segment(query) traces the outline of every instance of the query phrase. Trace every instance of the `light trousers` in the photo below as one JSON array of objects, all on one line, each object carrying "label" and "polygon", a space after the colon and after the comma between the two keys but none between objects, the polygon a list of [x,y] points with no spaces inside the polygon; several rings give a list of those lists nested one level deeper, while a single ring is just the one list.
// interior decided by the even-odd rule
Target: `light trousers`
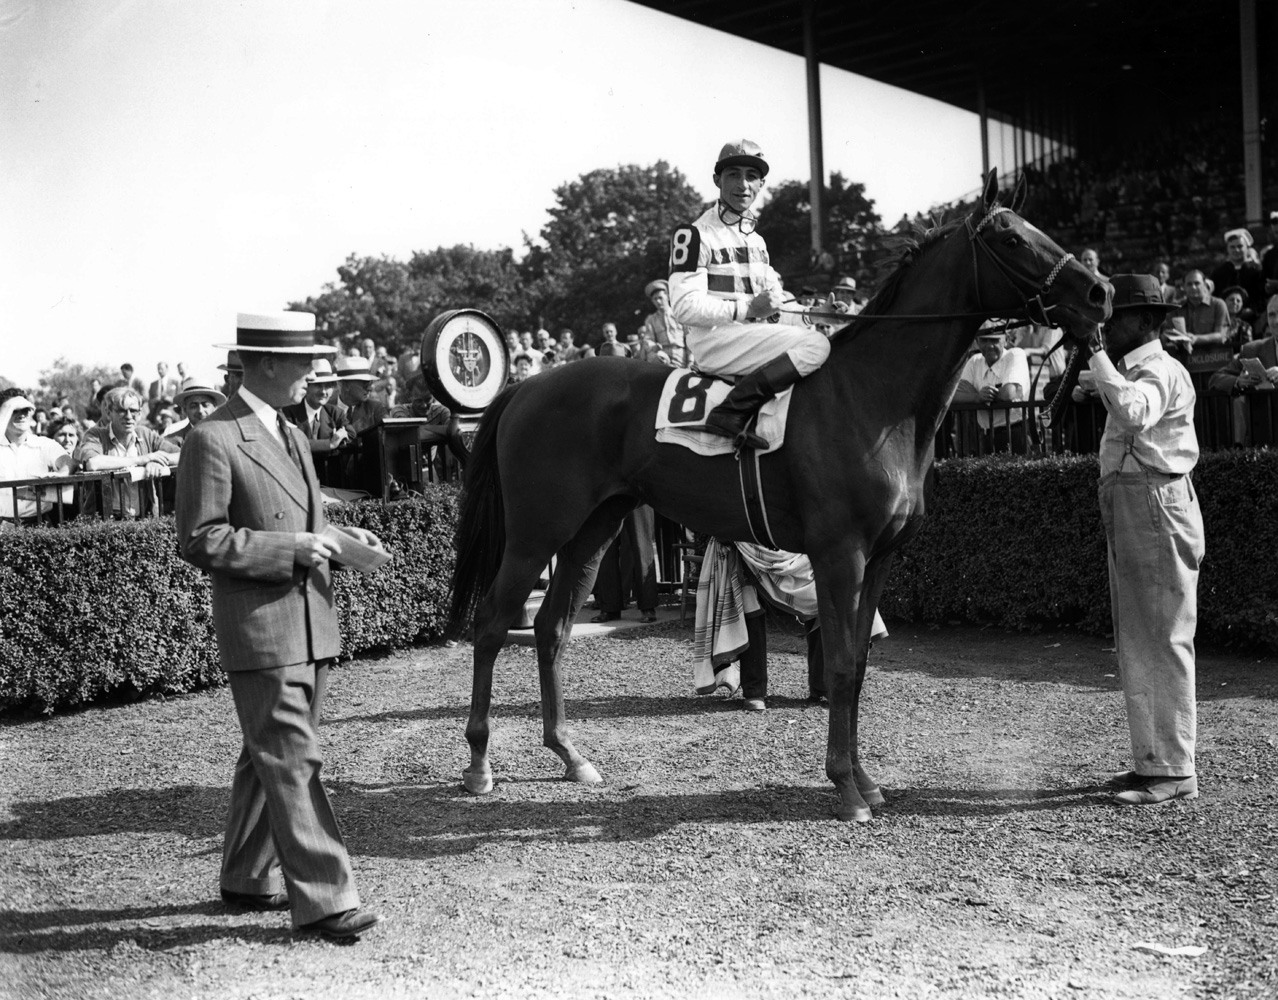
[{"label": "light trousers", "polygon": [[711,328],[688,328],[687,343],[696,360],[697,367],[708,374],[732,376],[749,374],[782,354],[788,354],[800,376],[809,375],[827,361],[831,346],[825,335],[813,328],[776,323],[760,322],[755,323],[731,323]]},{"label": "light trousers", "polygon": [[1189,476],[1172,477],[1151,471],[1109,473],[1099,485],[1100,508],[1107,539],[1110,595],[1119,667],[1126,705],[1135,772],[1150,776],[1190,776],[1195,774],[1196,709],[1194,640],[1196,627],[1198,573],[1204,550],[1203,523],[1195,490]]}]

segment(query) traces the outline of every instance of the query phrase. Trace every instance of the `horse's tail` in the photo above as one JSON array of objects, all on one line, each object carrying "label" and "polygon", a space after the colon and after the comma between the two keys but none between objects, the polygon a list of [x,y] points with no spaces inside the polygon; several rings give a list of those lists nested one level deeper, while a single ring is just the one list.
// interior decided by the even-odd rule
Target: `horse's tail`
[{"label": "horse's tail", "polygon": [[466,468],[462,508],[455,535],[456,560],[452,582],[452,597],[446,634],[452,637],[460,637],[470,623],[479,601],[493,583],[503,556],[505,543],[504,504],[500,478],[496,437],[500,420],[520,384],[516,383],[504,390],[486,409],[480,421]]}]

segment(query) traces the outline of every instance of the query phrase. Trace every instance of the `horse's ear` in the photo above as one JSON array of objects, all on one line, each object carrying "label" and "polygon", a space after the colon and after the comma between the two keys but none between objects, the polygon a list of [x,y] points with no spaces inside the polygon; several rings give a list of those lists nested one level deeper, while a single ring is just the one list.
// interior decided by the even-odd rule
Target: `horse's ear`
[{"label": "horse's ear", "polygon": [[1014,212],[1019,214],[1026,198],[1027,188],[1026,175],[1022,173],[1015,187],[1009,208]]},{"label": "horse's ear", "polygon": [[997,202],[998,192],[997,168],[991,168],[986,176],[982,197],[982,208],[983,212],[993,208]]}]

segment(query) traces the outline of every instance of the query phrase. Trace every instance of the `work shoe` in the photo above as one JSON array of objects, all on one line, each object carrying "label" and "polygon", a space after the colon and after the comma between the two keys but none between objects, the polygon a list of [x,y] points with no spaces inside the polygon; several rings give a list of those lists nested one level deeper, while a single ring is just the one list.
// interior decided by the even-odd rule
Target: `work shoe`
[{"label": "work shoe", "polygon": [[1126,770],[1112,773],[1105,781],[1105,786],[1118,791],[1125,791],[1140,786],[1146,777],[1133,770]]},{"label": "work shoe", "polygon": [[745,698],[743,701],[743,710],[751,712],[761,712],[766,711],[766,704],[764,698]]},{"label": "work shoe", "polygon": [[1128,790],[1120,792],[1114,796],[1114,803],[1120,805],[1159,805],[1180,799],[1191,800],[1198,797],[1197,777],[1140,776],[1141,780]]},{"label": "work shoe", "polygon": [[352,940],[383,921],[382,915],[374,911],[363,908],[356,908],[327,916],[318,920],[298,927],[299,932],[316,933],[329,940],[340,941]]}]

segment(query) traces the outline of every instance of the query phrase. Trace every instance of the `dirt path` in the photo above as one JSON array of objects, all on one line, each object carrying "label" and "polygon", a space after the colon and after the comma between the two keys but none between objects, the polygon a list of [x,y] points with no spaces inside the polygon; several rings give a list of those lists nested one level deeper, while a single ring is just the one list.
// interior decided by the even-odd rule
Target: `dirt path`
[{"label": "dirt path", "polygon": [[[568,653],[568,696],[578,744],[606,776],[599,789],[563,784],[557,759],[541,747],[533,652],[512,646],[498,665],[493,753],[498,790],[479,800],[461,792],[470,648],[432,649],[350,664],[335,673],[325,719],[326,772],[365,898],[392,918],[385,930],[344,949],[292,936],[285,916],[227,914],[215,900],[223,812],[238,736],[227,690],[0,726],[0,996],[13,997],[1002,997],[1272,997],[1278,994],[1274,742],[1278,732],[1278,673],[1272,660],[1209,654],[1199,657],[1201,800],[1154,810],[1117,810],[1097,782],[1126,763],[1126,733],[1111,653],[1094,637],[900,625],[874,652],[863,712],[863,754],[891,800],[872,825],[844,825],[828,818],[834,795],[822,773],[826,711],[806,705],[801,641],[773,632],[773,707],[761,716],[687,694],[690,627],[665,625],[575,642]],[[1165,958],[1132,950],[1138,941],[1207,947],[1201,958]]]}]

